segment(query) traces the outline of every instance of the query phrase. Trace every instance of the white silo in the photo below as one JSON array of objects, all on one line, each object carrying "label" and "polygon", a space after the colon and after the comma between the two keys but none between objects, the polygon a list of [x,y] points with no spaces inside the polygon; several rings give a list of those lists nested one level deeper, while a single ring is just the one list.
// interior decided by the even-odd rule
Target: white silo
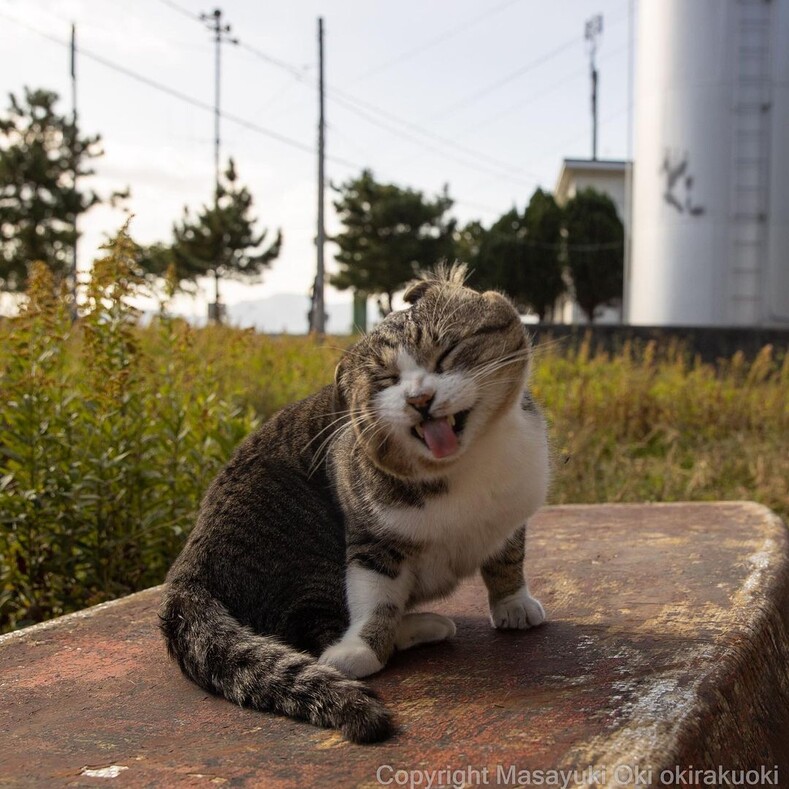
[{"label": "white silo", "polygon": [[640,0],[638,25],[632,258],[628,280],[628,322],[643,325],[713,325],[774,326],[789,325],[789,0]]}]

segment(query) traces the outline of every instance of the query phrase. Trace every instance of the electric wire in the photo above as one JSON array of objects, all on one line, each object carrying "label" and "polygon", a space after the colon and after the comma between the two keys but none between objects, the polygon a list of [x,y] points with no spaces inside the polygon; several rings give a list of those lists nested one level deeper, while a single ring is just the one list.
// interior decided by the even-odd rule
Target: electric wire
[{"label": "electric wire", "polygon": [[[474,91],[457,101],[450,104],[438,112],[434,117],[443,117],[454,114],[468,106],[484,98],[527,73],[543,65],[568,50],[578,46],[579,40],[577,36],[573,36],[558,46],[544,53],[523,66],[495,80],[481,88]],[[624,20],[628,14],[624,12],[615,15],[608,23],[609,28]]]},{"label": "electric wire", "polygon": [[[107,59],[83,47],[75,46],[76,51],[82,56],[114,71],[203,111],[214,114],[215,110],[213,105]],[[226,111],[220,111],[220,117],[241,127],[257,133],[311,155],[315,155],[314,147],[262,126],[255,122]],[[0,11],[0,17],[20,26],[39,36],[63,47],[70,48],[71,42],[41,30]],[[365,166],[342,157],[327,154],[326,161],[349,169],[361,171]],[[460,198],[452,197],[453,203],[479,209],[493,214],[497,209]]]},{"label": "electric wire", "polygon": [[[474,157],[504,171],[503,173],[496,172],[497,176],[524,183],[524,180],[512,175],[510,171],[517,170],[532,178],[537,177],[519,167],[458,143],[451,139],[419,126],[379,107],[328,84],[326,92],[326,98],[355,113],[369,122],[395,135],[421,146],[430,152],[444,157],[469,168],[484,172],[494,172],[487,168],[454,156],[442,149],[424,142],[409,134],[403,133],[391,127],[391,123],[395,123],[416,133],[433,140],[444,146],[450,146],[465,155]],[[248,44],[242,40],[238,40],[238,46],[265,62],[286,72],[297,81],[314,89],[315,85],[307,79],[307,72],[312,66],[299,67],[267,53],[258,48]],[[467,26],[488,16],[497,10],[501,10],[521,0],[509,0],[470,21]],[[171,0],[159,0],[164,4],[200,22],[200,17],[196,16]],[[370,114],[379,116],[390,123],[384,123],[375,119]],[[452,30],[458,31],[460,27]]]},{"label": "electric wire", "polygon": [[498,13],[521,0],[505,0],[505,1],[470,19],[457,25],[436,37],[414,47],[376,66],[372,67],[358,78],[356,82],[361,81],[401,63],[451,38],[484,20]]},{"label": "electric wire", "polygon": [[[78,54],[107,68],[199,109],[213,114],[215,110],[213,105],[103,57],[78,45],[74,48]],[[228,121],[301,151],[314,154],[314,147],[266,127],[230,112],[221,111],[219,116]],[[70,42],[40,30],[0,11],[0,17],[19,25],[52,42],[67,48],[72,47]],[[327,161],[358,169],[359,165],[338,157],[327,156]]]}]

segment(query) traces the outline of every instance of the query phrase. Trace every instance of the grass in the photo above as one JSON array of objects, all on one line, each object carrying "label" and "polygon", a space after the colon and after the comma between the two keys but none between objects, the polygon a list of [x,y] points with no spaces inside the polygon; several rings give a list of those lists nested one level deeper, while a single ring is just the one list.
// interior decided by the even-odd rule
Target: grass
[{"label": "grass", "polygon": [[[165,316],[140,329],[128,301],[136,287],[131,241],[122,232],[94,269],[84,316],[72,326],[66,296],[57,293],[45,267],[35,268],[27,303],[19,318],[0,323],[0,632],[106,600],[160,582],[190,529],[206,486],[244,435],[286,403],[304,397],[330,381],[347,337],[320,344],[309,338],[270,337],[224,327],[197,329]],[[715,365],[701,364],[673,344],[663,348],[651,343],[641,347],[627,346],[617,355],[591,355],[587,344],[572,352],[557,344],[536,349],[532,388],[549,421],[554,460],[551,503],[750,499],[761,502],[789,520],[789,356],[777,357],[769,345],[750,363],[740,355]]]},{"label": "grass", "polygon": [[712,366],[690,358],[675,347],[662,352],[651,342],[639,354],[627,346],[621,354],[589,356],[587,347],[565,356],[555,349],[543,354],[534,369],[534,392],[549,417],[556,461],[551,502],[564,503],[749,499],[762,502],[789,520],[789,455],[784,447],[789,430],[789,357],[776,359],[770,346],[766,346],[751,364],[740,355]]}]

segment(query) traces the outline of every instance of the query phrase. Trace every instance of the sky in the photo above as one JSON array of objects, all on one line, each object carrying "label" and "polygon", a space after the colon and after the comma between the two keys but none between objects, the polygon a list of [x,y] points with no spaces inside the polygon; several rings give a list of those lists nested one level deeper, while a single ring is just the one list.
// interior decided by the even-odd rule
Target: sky
[{"label": "sky", "polygon": [[[262,3],[257,0],[223,0],[219,6],[238,43],[222,46],[221,158],[234,158],[240,180],[253,193],[259,226],[284,233],[283,251],[258,285],[223,282],[221,299],[229,304],[287,293],[307,294],[314,278],[316,261],[318,76],[317,19],[324,18],[328,183],[341,184],[369,167],[378,180],[420,190],[432,198],[447,184],[455,218],[491,223],[513,206],[523,209],[536,187],[554,188],[563,158],[591,156],[589,51],[583,35],[586,20],[600,13],[605,21],[596,56],[599,72],[598,157],[620,159],[628,155],[629,0],[401,0],[397,3],[350,0],[290,0],[286,3]],[[8,107],[8,93],[21,94],[25,86],[57,91],[62,113],[72,112],[69,42],[72,21],[77,34],[77,102],[82,133],[101,133],[105,155],[93,163],[97,174],[85,185],[104,193],[130,188],[131,234],[140,243],[169,240],[185,205],[195,210],[211,199],[214,179],[214,50],[211,34],[198,19],[218,6],[195,0],[0,0],[0,113]],[[125,220],[122,211],[100,205],[81,218],[80,268],[86,271],[100,244]],[[175,310],[202,314],[214,291],[207,282],[195,297],[180,296]],[[340,230],[327,187],[327,233]],[[333,243],[326,246],[327,272],[335,271]],[[328,288],[327,301],[350,300]]]}]

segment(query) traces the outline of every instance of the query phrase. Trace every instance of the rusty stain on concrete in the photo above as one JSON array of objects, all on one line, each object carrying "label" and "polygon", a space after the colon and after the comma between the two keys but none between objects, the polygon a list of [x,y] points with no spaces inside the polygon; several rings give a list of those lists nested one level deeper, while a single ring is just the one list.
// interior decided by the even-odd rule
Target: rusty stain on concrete
[{"label": "rusty stain on concrete", "polygon": [[784,525],[767,510],[752,503],[567,506],[544,509],[532,522],[527,559],[533,590],[546,606],[550,621],[533,631],[503,634],[490,628],[483,585],[475,578],[434,609],[456,618],[458,632],[454,641],[399,654],[371,684],[396,714],[401,732],[389,742],[367,747],[348,744],[335,733],[237,707],[194,686],[167,660],[155,616],[161,591],[157,588],[0,638],[0,786],[193,786],[212,784],[272,787],[377,787],[382,764],[394,770],[488,769],[489,785],[514,785],[510,766],[523,770],[607,768],[605,781],[588,785],[627,786],[613,771],[618,764],[659,770],[685,765],[739,768],[774,765],[789,786],[789,543]]}]

